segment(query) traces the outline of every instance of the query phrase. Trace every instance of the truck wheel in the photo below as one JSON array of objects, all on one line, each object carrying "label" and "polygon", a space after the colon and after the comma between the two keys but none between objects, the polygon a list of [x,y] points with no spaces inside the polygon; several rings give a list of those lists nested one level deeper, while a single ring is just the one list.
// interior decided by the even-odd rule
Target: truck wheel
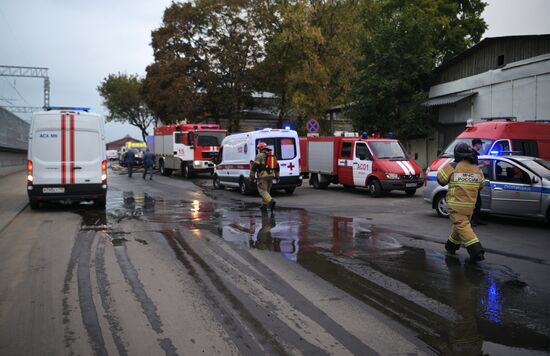
[{"label": "truck wheel", "polygon": [[36,210],[40,209],[41,205],[39,201],[35,199],[30,199],[30,206],[32,210]]},{"label": "truck wheel", "polygon": [[195,173],[192,166],[190,164],[186,163],[182,163],[181,166],[181,173],[182,177],[189,179],[193,178],[195,174]]},{"label": "truck wheel", "polygon": [[170,176],[172,172],[172,170],[165,168],[163,159],[159,163],[159,170],[161,174],[161,175],[166,176]]},{"label": "truck wheel", "polygon": [[449,213],[448,206],[446,200],[446,193],[444,192],[440,193],[435,197],[434,202],[434,206],[438,216],[445,218],[449,217]]},{"label": "truck wheel", "polygon": [[310,180],[310,184],[316,189],[323,189],[327,187],[329,185],[327,184],[323,184],[319,182],[319,178],[318,174],[312,174]]},{"label": "truck wheel", "polygon": [[219,177],[216,173],[213,177],[213,185],[214,189],[223,189],[223,185],[222,185]]},{"label": "truck wheel", "polygon": [[249,195],[250,193],[250,189],[247,184],[245,179],[243,177],[239,182],[239,192],[243,195]]},{"label": "truck wheel", "polygon": [[98,208],[103,209],[106,207],[106,199],[107,198],[103,197],[95,200],[95,204]]},{"label": "truck wheel", "polygon": [[416,189],[405,189],[405,192],[407,196],[414,196],[416,192]]},{"label": "truck wheel", "polygon": [[382,188],[380,183],[377,179],[373,179],[369,182],[368,187],[368,189],[372,197],[380,197],[382,194]]},{"label": "truck wheel", "polygon": [[288,187],[290,188],[286,188],[284,189],[286,193],[290,195],[293,194],[296,188],[297,187]]}]

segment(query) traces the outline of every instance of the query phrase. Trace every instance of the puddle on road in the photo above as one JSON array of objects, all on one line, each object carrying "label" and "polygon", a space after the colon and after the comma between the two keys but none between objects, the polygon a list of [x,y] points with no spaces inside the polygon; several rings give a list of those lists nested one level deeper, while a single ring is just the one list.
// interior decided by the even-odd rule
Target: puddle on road
[{"label": "puddle on road", "polygon": [[[466,265],[463,258],[449,257],[438,251],[406,246],[411,236],[375,227],[369,219],[325,216],[300,209],[278,209],[275,214],[261,213],[257,205],[235,200],[211,202],[155,199],[147,194],[110,192],[107,208],[102,217],[95,216],[99,212],[88,210],[83,213],[83,229],[109,229],[114,245],[135,242],[118,235],[113,226],[124,220],[138,219],[147,222],[188,229],[198,238],[203,238],[202,231],[208,231],[222,238],[236,248],[252,248],[280,253],[284,258],[300,265],[354,296],[419,331],[425,341],[442,353],[480,353],[484,341],[516,348],[550,350],[550,318],[548,286],[529,286],[510,268],[488,262],[479,267]],[[148,241],[135,239],[138,244],[146,245]]]}]

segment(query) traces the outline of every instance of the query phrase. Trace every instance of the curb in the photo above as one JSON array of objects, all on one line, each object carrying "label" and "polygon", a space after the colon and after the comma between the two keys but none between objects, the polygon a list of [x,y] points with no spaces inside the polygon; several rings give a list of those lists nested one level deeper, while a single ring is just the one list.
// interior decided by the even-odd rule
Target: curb
[{"label": "curb", "polygon": [[19,215],[29,206],[29,202],[28,201],[7,221],[2,227],[0,224],[0,234],[3,233],[3,232],[15,218]]}]

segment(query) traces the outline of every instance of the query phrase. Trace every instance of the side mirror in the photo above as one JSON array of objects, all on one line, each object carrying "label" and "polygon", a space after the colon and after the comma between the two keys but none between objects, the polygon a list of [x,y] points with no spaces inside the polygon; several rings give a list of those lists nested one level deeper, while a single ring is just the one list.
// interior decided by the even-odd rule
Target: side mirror
[{"label": "side mirror", "polygon": [[532,183],[535,184],[539,183],[540,181],[538,177],[537,176],[533,176],[531,180]]},{"label": "side mirror", "polygon": [[220,157],[219,152],[217,152],[212,154],[212,162],[217,165],[220,163]]}]

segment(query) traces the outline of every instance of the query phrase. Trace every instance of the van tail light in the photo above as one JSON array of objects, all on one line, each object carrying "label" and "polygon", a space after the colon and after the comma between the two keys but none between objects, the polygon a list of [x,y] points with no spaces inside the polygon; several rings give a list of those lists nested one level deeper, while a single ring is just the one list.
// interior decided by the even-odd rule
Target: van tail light
[{"label": "van tail light", "polygon": [[102,184],[106,184],[107,182],[107,161],[105,160],[103,160],[101,166],[102,174],[101,176]]},{"label": "van tail light", "polygon": [[28,160],[27,165],[28,176],[27,177],[27,185],[29,185],[29,186],[33,184],[33,164],[31,160]]}]

